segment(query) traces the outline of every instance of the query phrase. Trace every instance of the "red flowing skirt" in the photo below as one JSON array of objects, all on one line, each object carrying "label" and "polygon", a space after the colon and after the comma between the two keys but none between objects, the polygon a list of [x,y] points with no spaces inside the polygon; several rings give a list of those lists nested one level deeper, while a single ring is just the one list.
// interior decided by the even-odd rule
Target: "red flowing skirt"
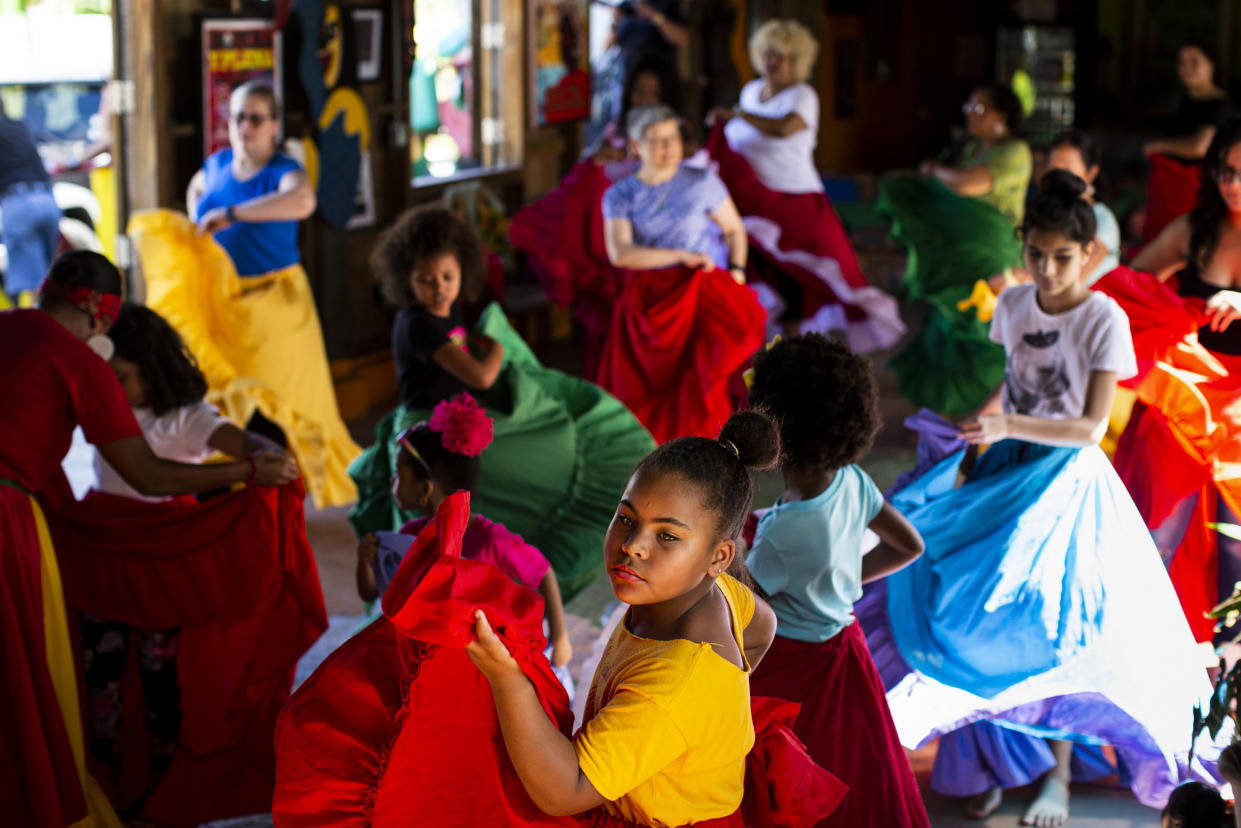
[{"label": "red flowing skirt", "polygon": [[601,198],[612,182],[605,167],[588,160],[578,163],[555,191],[516,212],[510,225],[509,239],[515,248],[522,251],[552,300],[561,308],[572,307],[574,316],[584,330],[583,355],[586,379],[595,380],[604,341],[612,320],[612,311],[621,287],[621,272],[610,263],[606,252]]},{"label": "red flowing skirt", "polygon": [[810,758],[848,785],[849,792],[838,809],[817,825],[845,828],[897,828],[930,826],[913,772],[898,736],[887,704],[883,684],[874,665],[859,623],[854,623],[824,643],[808,643],[777,636],[752,676],[751,687],[754,694],[774,696],[801,704],[793,732],[805,742]]},{"label": "red flowing skirt", "polygon": [[[277,489],[252,487],[198,504],[182,500],[156,503],[97,493],[66,509],[53,523],[69,606],[78,610],[145,629],[180,627],[178,666],[182,712],[181,732],[172,764],[144,807],[144,817],[171,826],[191,826],[207,821],[269,810],[275,777],[273,739],[277,718],[290,692],[296,661],[328,626],[316,565],[306,538],[302,488],[296,482]],[[147,784],[138,695],[127,693],[124,723],[127,749],[116,799],[130,802]]]},{"label": "red flowing skirt", "polygon": [[3,822],[14,825],[64,826],[85,818],[88,812],[62,713],[48,667],[44,621],[42,551],[33,505],[29,495],[0,484],[0,653],[3,657],[0,682],[0,801],[3,805]]},{"label": "red flowing skirt", "polygon": [[1169,572],[1190,625],[1198,641],[1212,640],[1214,622],[1204,616],[1232,587],[1218,583],[1219,557],[1214,522],[1217,495],[1236,514],[1241,514],[1241,393],[1241,357],[1212,353],[1198,342],[1197,331],[1205,321],[1203,300],[1179,296],[1174,289],[1149,275],[1121,267],[1104,276],[1093,288],[1113,297],[1128,314],[1140,373],[1122,384],[1133,389],[1139,401],[1118,443],[1113,462],[1150,529],[1158,528],[1182,500],[1198,491],[1202,494],[1188,533],[1175,553]]},{"label": "red flowing skirt", "polygon": [[1198,201],[1201,176],[1201,163],[1185,164],[1161,153],[1150,157],[1151,171],[1148,183],[1146,212],[1142,232],[1142,240],[1148,244],[1173,220],[1191,211]]},{"label": "red flowing skirt", "polygon": [[821,192],[791,194],[771,190],[760,180],[747,160],[730,148],[721,125],[711,133],[706,147],[744,220],[751,245],[762,251],[779,270],[794,278],[802,290],[804,330],[844,329],[854,351],[867,352],[893,346],[905,332],[895,298],[870,284],[862,272],[846,232],[829,199]]},{"label": "red flowing skirt", "polygon": [[744,368],[763,343],[765,314],[750,287],[737,284],[727,272],[716,269],[708,271],[677,267],[651,271],[628,271],[625,285],[617,301],[603,354],[598,383],[628,406],[659,443],[687,435],[715,437],[733,410],[729,381]]}]

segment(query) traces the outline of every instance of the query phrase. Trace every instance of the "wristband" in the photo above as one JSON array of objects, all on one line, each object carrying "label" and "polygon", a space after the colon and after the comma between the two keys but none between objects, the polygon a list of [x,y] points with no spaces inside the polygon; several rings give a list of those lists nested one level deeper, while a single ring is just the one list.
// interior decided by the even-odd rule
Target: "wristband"
[{"label": "wristband", "polygon": [[729,271],[739,270],[744,273],[747,269],[745,265],[734,262],[730,262],[728,266]]},{"label": "wristband", "polygon": [[251,485],[255,482],[257,475],[257,465],[253,457],[247,457],[245,461],[249,464],[250,470],[249,474],[245,482],[247,485]]},{"label": "wristband", "polygon": [[225,208],[225,216],[232,225],[240,222],[236,214],[234,205],[230,205]]}]

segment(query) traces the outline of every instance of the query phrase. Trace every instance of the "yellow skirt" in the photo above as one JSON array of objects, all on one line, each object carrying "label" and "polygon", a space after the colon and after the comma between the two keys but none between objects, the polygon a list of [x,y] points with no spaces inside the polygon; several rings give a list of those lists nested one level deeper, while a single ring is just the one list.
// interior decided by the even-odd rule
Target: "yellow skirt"
[{"label": "yellow skirt", "polygon": [[226,251],[212,238],[198,236],[196,227],[184,214],[164,209],[135,213],[127,230],[135,244],[147,289],[146,302],[179,331],[204,372],[209,386],[208,399],[233,421],[244,425],[257,410],[282,428],[299,463],[305,484],[317,507],[348,504],[356,499],[356,489],[345,469],[361,450],[349,435],[338,408],[313,296],[304,269],[298,264],[261,276],[241,279]]}]

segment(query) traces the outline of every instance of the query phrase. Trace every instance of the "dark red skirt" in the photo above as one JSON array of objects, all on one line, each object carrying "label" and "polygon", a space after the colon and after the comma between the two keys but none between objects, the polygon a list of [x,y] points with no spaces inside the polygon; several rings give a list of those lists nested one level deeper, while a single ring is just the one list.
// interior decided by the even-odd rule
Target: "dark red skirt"
[{"label": "dark red skirt", "polygon": [[4,656],[0,671],[0,800],[5,824],[65,826],[88,815],[64,720],[48,667],[43,615],[41,546],[30,496],[0,484],[0,655]]},{"label": "dark red skirt", "polygon": [[793,730],[804,741],[811,758],[847,785],[850,791],[838,808],[818,825],[845,828],[923,828],[930,825],[912,770],[897,734],[886,700],[884,688],[870,655],[860,624],[854,623],[824,643],[808,643],[777,636],[751,678],[752,693],[787,699],[802,705]]},{"label": "dark red skirt", "polygon": [[[198,504],[179,501],[153,503],[98,493],[69,507],[52,521],[69,607],[148,630],[181,627],[177,655],[183,719],[177,748],[170,768],[145,805],[143,817],[172,826],[192,826],[206,821],[270,810],[275,775],[273,739],[277,717],[290,692],[296,661],[328,625],[314,557],[306,538],[302,487],[297,482],[280,488],[249,488]],[[123,764],[119,790],[111,792],[118,804],[127,806],[148,784],[140,694],[125,693]]]},{"label": "dark red skirt", "polygon": [[598,383],[628,406],[659,443],[690,434],[714,438],[733,410],[729,381],[745,367],[764,341],[765,313],[750,287],[737,284],[725,270],[692,271],[683,266],[652,271],[631,271],[615,307],[611,329],[605,344]]},{"label": "dark red skirt", "polygon": [[1201,178],[1201,163],[1186,164],[1162,154],[1156,154],[1150,158],[1151,169],[1148,183],[1146,213],[1142,231],[1143,242],[1150,242],[1173,220],[1191,211],[1197,202]]}]

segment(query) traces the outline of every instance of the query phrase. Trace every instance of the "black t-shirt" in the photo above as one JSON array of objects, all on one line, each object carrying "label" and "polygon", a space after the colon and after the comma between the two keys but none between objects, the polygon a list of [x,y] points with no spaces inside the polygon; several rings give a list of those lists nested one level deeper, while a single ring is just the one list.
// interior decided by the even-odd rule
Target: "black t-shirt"
[{"label": "black t-shirt", "polygon": [[[1179,137],[1194,135],[1204,126],[1218,126],[1231,119],[1241,117],[1241,111],[1229,97],[1197,99],[1184,95],[1174,117],[1169,134]],[[1184,163],[1198,163],[1201,159],[1190,159],[1178,156],[1171,156]]]},{"label": "black t-shirt", "polygon": [[429,409],[438,403],[467,390],[463,383],[432,360],[433,353],[445,343],[454,341],[464,346],[466,332],[462,324],[460,310],[455,304],[448,318],[435,317],[420,306],[405,308],[399,312],[394,322],[392,339],[401,404],[408,409]]},{"label": "black t-shirt", "polygon": [[49,177],[38,154],[34,140],[28,127],[22,122],[0,115],[0,196],[13,184],[21,182],[49,182]]}]

